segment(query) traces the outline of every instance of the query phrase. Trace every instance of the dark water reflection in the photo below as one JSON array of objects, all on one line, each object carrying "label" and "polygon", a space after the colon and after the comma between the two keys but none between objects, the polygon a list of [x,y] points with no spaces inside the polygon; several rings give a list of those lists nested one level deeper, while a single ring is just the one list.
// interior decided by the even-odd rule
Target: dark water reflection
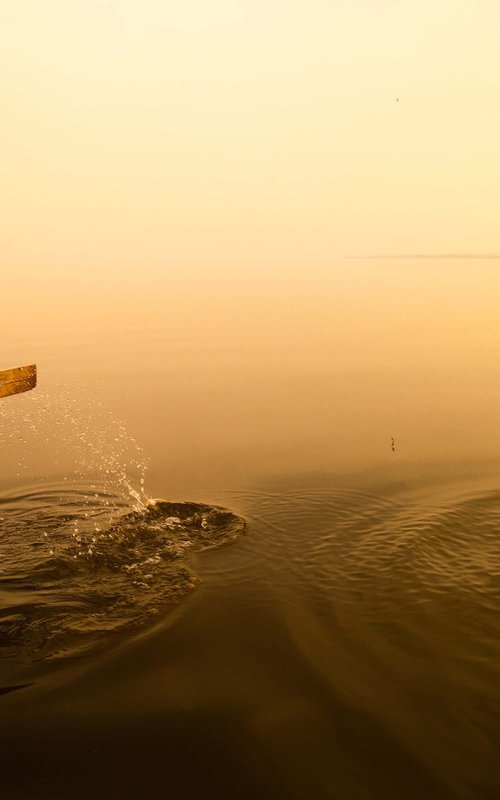
[{"label": "dark water reflection", "polygon": [[[3,758],[14,767],[4,775],[5,797],[174,797],[263,798],[458,798],[496,799],[500,791],[500,770],[498,766],[500,647],[496,633],[500,599],[500,493],[491,491],[455,496],[409,496],[353,491],[238,492],[211,498],[249,519],[249,534],[225,548],[196,556],[193,566],[202,583],[162,623],[134,638],[124,638],[99,655],[39,676],[34,686],[3,695]],[[32,767],[29,776],[21,766],[28,750]]]}]

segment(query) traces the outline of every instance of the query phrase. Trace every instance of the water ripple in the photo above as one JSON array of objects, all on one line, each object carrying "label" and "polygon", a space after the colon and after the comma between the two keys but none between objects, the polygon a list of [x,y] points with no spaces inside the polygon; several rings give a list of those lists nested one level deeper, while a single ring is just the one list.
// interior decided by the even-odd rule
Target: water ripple
[{"label": "water ripple", "polygon": [[108,639],[110,634],[143,625],[178,601],[198,583],[189,563],[191,553],[222,545],[237,537],[245,527],[245,521],[222,508],[194,503],[171,503],[163,500],[151,501],[139,508],[132,509],[123,494],[75,485],[62,488],[50,486],[33,489],[28,487],[15,493],[0,496],[0,658],[54,659],[81,653]]}]

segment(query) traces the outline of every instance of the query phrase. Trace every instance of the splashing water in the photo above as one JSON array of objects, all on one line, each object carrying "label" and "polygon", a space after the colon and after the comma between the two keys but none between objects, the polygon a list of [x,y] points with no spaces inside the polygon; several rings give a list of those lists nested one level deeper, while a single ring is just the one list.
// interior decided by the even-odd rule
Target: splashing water
[{"label": "splashing water", "polygon": [[12,478],[37,478],[49,479],[60,474],[63,482],[86,481],[91,494],[97,490],[97,483],[108,487],[113,495],[117,492],[131,499],[136,509],[144,507],[148,499],[145,489],[146,474],[148,466],[143,451],[121,422],[96,399],[88,399],[81,388],[77,398],[65,387],[55,387],[54,395],[41,391],[20,398],[17,402],[0,404],[0,435],[1,471],[12,483]]},{"label": "splashing water", "polygon": [[[214,547],[234,539],[246,527],[242,519],[223,509],[196,503],[172,503],[149,500],[145,487],[147,464],[142,450],[120,422],[98,401],[73,396],[59,387],[54,396],[39,391],[14,403],[0,405],[0,469],[18,486],[0,494],[0,659],[42,660],[67,658],[91,650],[117,632],[143,625],[183,598],[198,582],[189,565],[190,553]],[[31,472],[33,485],[25,484]],[[63,476],[54,481],[54,474]]]}]

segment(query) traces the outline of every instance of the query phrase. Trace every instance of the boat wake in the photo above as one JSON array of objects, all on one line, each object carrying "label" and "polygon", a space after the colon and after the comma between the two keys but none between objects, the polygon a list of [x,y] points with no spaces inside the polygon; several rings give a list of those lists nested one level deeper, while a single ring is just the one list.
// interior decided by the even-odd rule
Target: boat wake
[{"label": "boat wake", "polygon": [[123,495],[76,485],[72,487],[65,486],[63,490],[53,486],[17,491],[13,494],[0,496],[0,658],[35,660],[60,659],[82,654],[109,640],[110,635],[144,626],[179,601],[196,586],[197,579],[190,565],[191,553],[222,545],[236,538],[246,528],[243,519],[222,508],[187,502],[149,501],[140,508],[132,506]]}]

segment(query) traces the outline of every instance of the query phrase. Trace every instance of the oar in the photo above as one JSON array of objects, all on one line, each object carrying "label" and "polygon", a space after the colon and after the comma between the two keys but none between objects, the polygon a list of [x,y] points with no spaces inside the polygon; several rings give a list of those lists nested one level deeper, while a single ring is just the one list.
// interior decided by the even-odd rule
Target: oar
[{"label": "oar", "polygon": [[32,389],[36,386],[37,375],[35,364],[12,369],[0,371],[0,398],[19,393]]}]

